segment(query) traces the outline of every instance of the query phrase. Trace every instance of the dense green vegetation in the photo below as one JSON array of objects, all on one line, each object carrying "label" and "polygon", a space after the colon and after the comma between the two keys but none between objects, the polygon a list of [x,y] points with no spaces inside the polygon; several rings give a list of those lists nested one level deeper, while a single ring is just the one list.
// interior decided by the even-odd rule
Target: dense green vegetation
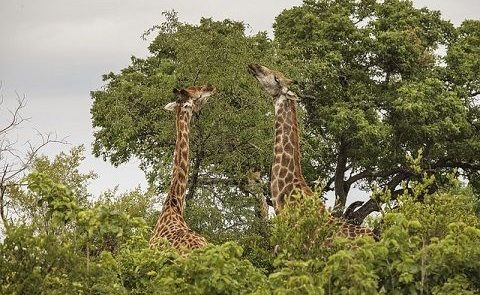
[{"label": "dense green vegetation", "polygon": [[[41,157],[35,163],[35,170],[28,174],[24,180],[27,186],[14,192],[20,201],[17,206],[23,217],[7,227],[5,239],[0,246],[0,293],[6,294],[281,294],[478,294],[480,270],[480,219],[478,215],[480,204],[470,189],[461,185],[451,176],[449,189],[443,189],[431,194],[424,191],[437,180],[426,175],[422,180],[411,184],[412,192],[399,196],[397,208],[387,208],[382,219],[382,238],[378,243],[369,237],[351,241],[338,239],[331,243],[323,242],[335,229],[322,226],[328,216],[318,216],[318,210],[323,204],[319,198],[306,199],[298,206],[288,206],[284,214],[274,218],[268,225],[270,239],[263,244],[240,238],[223,244],[211,245],[183,257],[167,247],[161,250],[148,249],[148,236],[155,220],[151,218],[154,205],[152,193],[135,190],[125,194],[107,193],[95,202],[86,201],[73,192],[85,189],[81,180],[87,177],[74,169],[81,158],[81,150],[75,149],[69,154],[61,154],[53,162]],[[377,192],[385,199],[389,194]],[[423,195],[423,202],[418,201],[418,195]],[[63,179],[67,184],[58,183]]]},{"label": "dense green vegetation", "polygon": [[[166,21],[145,33],[153,37],[148,58],[132,58],[132,64],[118,73],[105,74],[105,87],[93,93],[92,119],[95,130],[94,154],[117,165],[138,157],[152,187],[146,191],[136,189],[121,194],[115,190],[91,197],[87,184],[96,174],[79,172],[83,148],[58,155],[54,160],[37,156],[23,176],[1,183],[2,241],[0,245],[0,294],[388,294],[480,294],[480,131],[478,98],[480,91],[480,21],[468,20],[456,28],[437,12],[413,7],[409,1],[304,0],[303,5],[283,11],[275,20],[273,40],[265,33],[247,34],[244,24],[229,20],[202,19],[197,26],[179,22],[174,12],[165,13]],[[273,107],[270,99],[246,71],[248,62],[263,63],[298,81],[294,89],[299,95],[304,175],[316,190],[317,197],[303,200],[297,206],[289,205],[282,215],[264,221],[259,213],[258,195],[269,198],[268,183],[273,141]],[[210,83],[219,91],[192,121],[191,154],[186,220],[195,231],[205,236],[212,245],[183,256],[170,249],[148,249],[148,239],[169,181],[174,141],[174,117],[162,107],[172,100],[171,88]],[[326,241],[336,229],[323,226],[327,216],[317,214],[326,193],[333,190],[337,198],[334,214],[381,229],[382,237],[377,243],[370,238]],[[352,186],[370,193],[372,198],[357,210],[345,210],[352,197]]]}]

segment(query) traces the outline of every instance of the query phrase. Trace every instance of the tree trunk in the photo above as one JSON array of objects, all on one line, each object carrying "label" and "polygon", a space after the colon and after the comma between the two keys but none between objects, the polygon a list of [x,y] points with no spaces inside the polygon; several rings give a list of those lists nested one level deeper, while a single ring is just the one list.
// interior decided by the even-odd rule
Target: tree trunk
[{"label": "tree trunk", "polygon": [[333,215],[337,217],[341,217],[345,208],[346,201],[347,197],[347,192],[346,190],[344,177],[347,163],[347,159],[346,146],[344,143],[341,143],[338,150],[338,155],[334,179],[335,198],[336,196],[335,202],[335,206],[333,211]]}]

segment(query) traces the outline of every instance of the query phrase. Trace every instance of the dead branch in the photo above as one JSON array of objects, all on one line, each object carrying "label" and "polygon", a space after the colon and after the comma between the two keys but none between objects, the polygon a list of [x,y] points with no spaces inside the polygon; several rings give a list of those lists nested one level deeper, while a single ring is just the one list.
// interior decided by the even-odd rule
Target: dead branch
[{"label": "dead branch", "polygon": [[[7,205],[9,201],[7,196],[8,192],[7,187],[12,186],[21,185],[21,179],[32,165],[41,150],[50,144],[66,144],[66,138],[59,139],[55,133],[43,133],[35,129],[37,139],[38,143],[34,143],[32,140],[28,140],[22,144],[19,143],[17,132],[21,125],[30,118],[22,117],[22,112],[26,105],[26,97],[17,94],[17,102],[13,110],[6,110],[11,115],[5,126],[0,127],[0,217],[4,227],[8,226],[9,221],[7,211]],[[4,98],[2,94],[0,101],[0,107],[4,102]]]}]

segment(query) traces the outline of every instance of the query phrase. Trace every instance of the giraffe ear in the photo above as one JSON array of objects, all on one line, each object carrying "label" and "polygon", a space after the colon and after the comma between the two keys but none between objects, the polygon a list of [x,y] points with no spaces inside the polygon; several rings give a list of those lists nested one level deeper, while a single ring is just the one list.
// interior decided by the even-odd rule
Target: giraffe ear
[{"label": "giraffe ear", "polygon": [[164,109],[170,111],[174,111],[177,105],[177,102],[172,102],[168,103],[167,105],[165,105]]},{"label": "giraffe ear", "polygon": [[174,87],[173,92],[176,96],[188,96],[188,92],[184,89],[179,89],[175,88]]}]

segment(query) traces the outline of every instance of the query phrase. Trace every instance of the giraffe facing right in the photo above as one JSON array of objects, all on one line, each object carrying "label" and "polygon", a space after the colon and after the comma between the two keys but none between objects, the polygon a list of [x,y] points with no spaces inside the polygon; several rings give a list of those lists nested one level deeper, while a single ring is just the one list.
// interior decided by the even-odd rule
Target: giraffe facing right
[{"label": "giraffe facing right", "polygon": [[178,99],[166,105],[165,110],[174,111],[176,115],[176,141],[174,154],[172,178],[169,191],[163,205],[162,211],[159,217],[149,242],[151,247],[158,247],[163,238],[168,240],[174,248],[183,253],[205,246],[207,243],[206,239],[191,230],[186,223],[183,216],[183,212],[185,207],[185,196],[187,183],[189,160],[189,144],[190,122],[193,112],[198,112],[206,102],[209,96],[215,93],[215,88],[209,85],[204,86],[192,86],[185,89],[173,89]]},{"label": "giraffe facing right", "polygon": [[[272,165],[271,178],[271,191],[273,204],[277,214],[281,212],[288,197],[295,191],[300,192],[303,197],[309,197],[313,196],[313,192],[306,182],[303,175],[300,162],[299,131],[296,112],[297,95],[289,89],[292,81],[279,72],[271,70],[264,66],[257,64],[250,64],[248,67],[249,72],[258,80],[263,87],[273,98],[275,110],[275,132],[274,161]],[[342,219],[329,216],[327,223],[338,227],[337,234],[352,239],[363,235],[370,236],[377,238],[371,229],[360,226],[347,223]]]}]

